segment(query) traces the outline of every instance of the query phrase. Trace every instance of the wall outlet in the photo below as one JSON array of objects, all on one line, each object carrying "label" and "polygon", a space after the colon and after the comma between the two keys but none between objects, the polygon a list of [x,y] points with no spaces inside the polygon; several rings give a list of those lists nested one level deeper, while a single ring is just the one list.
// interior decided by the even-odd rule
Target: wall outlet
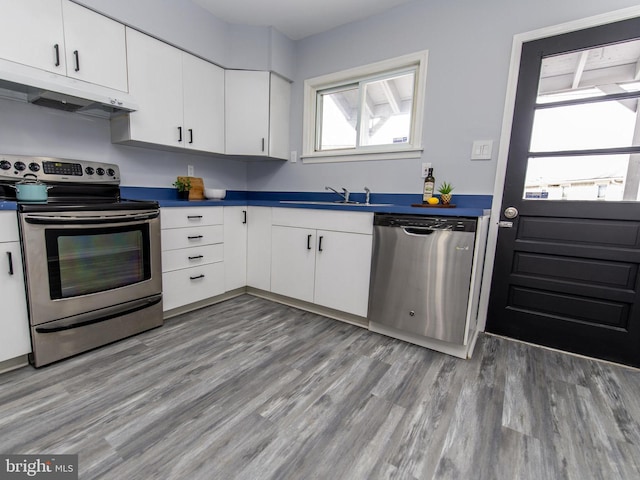
[{"label": "wall outlet", "polygon": [[429,162],[430,163],[423,162],[422,165],[422,172],[421,176],[422,178],[426,178],[428,174],[428,169],[431,168],[432,164]]},{"label": "wall outlet", "polygon": [[193,177],[194,175],[194,166],[192,165],[188,165],[187,170],[187,176]]},{"label": "wall outlet", "polygon": [[297,161],[297,151],[291,151],[290,154],[290,162],[292,163],[296,163]]}]

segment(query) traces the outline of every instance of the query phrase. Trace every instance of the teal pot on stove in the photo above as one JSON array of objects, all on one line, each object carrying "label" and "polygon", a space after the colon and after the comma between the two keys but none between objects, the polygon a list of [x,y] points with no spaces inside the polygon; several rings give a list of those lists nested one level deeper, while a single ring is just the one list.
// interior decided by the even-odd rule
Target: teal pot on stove
[{"label": "teal pot on stove", "polygon": [[16,191],[16,198],[18,202],[41,203],[46,203],[48,199],[48,191],[51,187],[44,184],[37,180],[37,176],[34,180],[26,178],[29,175],[36,176],[32,174],[26,174],[24,180],[15,184],[13,187]]}]

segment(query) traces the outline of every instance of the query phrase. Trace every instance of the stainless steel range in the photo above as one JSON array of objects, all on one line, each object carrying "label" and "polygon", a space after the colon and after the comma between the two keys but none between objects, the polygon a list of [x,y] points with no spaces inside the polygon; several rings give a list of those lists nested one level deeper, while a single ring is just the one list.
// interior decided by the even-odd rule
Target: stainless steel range
[{"label": "stainless steel range", "polygon": [[30,358],[32,364],[38,367],[115,341],[163,324],[159,209],[157,202],[124,200],[120,198],[120,173],[117,165],[97,162],[0,155],[0,195],[7,199],[16,198],[12,185],[29,174],[50,187],[47,203],[18,202],[18,210],[33,353]]}]

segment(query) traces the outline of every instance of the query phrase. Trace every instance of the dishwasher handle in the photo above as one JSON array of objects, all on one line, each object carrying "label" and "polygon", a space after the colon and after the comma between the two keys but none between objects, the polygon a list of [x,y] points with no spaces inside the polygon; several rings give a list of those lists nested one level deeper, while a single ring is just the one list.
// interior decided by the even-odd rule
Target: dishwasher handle
[{"label": "dishwasher handle", "polygon": [[428,227],[402,227],[403,230],[405,234],[409,235],[418,236],[425,236],[430,235],[437,231],[439,231],[438,230]]}]

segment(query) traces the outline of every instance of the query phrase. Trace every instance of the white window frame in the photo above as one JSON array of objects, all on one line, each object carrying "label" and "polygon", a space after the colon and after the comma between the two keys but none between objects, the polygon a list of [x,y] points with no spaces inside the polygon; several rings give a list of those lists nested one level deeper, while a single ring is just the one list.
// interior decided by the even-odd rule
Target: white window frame
[{"label": "white window frame", "polygon": [[[303,163],[322,163],[352,161],[421,158],[423,150],[422,138],[426,83],[428,51],[424,50],[414,53],[305,80],[304,85],[303,136],[303,150],[301,156]],[[416,67],[414,102],[412,110],[412,119],[409,143],[366,146],[350,149],[316,151],[316,133],[319,121],[317,113],[317,92],[352,84],[374,77],[384,76],[391,72],[411,68]]]}]

